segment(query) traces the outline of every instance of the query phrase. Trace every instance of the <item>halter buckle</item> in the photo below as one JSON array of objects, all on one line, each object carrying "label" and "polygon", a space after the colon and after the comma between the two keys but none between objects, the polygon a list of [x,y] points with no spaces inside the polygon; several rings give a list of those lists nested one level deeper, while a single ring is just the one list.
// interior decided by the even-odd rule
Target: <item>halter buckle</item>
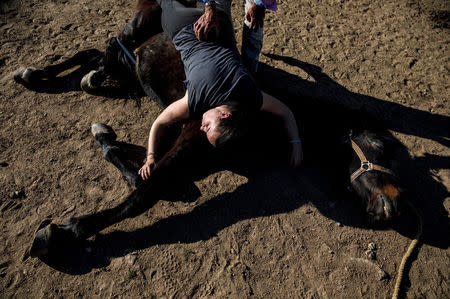
[{"label": "halter buckle", "polygon": [[362,168],[365,172],[373,170],[373,164],[371,162],[367,161],[363,162],[362,160],[361,165],[361,170]]}]

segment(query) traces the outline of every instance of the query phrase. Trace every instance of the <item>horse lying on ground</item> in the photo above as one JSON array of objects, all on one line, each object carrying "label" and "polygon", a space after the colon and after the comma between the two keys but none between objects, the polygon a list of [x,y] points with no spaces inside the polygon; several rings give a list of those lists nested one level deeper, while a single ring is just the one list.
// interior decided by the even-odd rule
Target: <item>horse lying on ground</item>
[{"label": "horse lying on ground", "polygon": [[[157,163],[148,180],[142,181],[137,174],[137,169],[127,160],[112,128],[98,123],[92,126],[93,136],[102,149],[104,158],[114,164],[136,189],[118,206],[102,211],[70,219],[66,224],[59,225],[45,221],[40,226],[30,249],[30,256],[44,257],[49,255],[67,242],[71,243],[86,239],[105,228],[124,219],[137,216],[150,208],[163,197],[167,190],[192,179],[195,171],[201,176],[220,169],[231,169],[251,167],[260,167],[261,161],[271,157],[273,163],[282,163],[288,151],[281,125],[273,117],[268,121],[255,120],[258,127],[251,131],[255,133],[240,144],[239,157],[234,157],[211,146],[200,129],[200,121],[192,121],[183,125],[177,138]],[[398,145],[386,130],[378,130],[366,125],[366,116],[358,114],[352,118],[340,108],[332,109],[330,115],[325,115],[320,107],[324,103],[310,103],[293,95],[277,95],[280,99],[291,98],[288,104],[298,120],[305,149],[306,164],[323,165],[336,173],[335,178],[341,188],[349,185],[364,205],[367,213],[372,220],[382,223],[393,218],[397,213],[402,190],[395,175],[390,171],[393,151]],[[83,90],[94,93],[103,88],[107,78],[112,77],[121,83],[130,81],[130,74],[141,86],[147,95],[164,107],[184,94],[183,80],[184,74],[180,56],[167,36],[162,31],[159,18],[160,8],[154,1],[139,0],[135,15],[116,38],[108,40],[105,54],[91,50],[79,53],[61,64],[40,69],[25,68],[17,71],[14,76],[17,81],[33,87],[55,81],[59,73],[75,65],[84,65],[83,70],[89,69],[79,84]],[[129,53],[135,51],[137,59],[135,65]],[[262,114],[260,118],[268,117]]]}]

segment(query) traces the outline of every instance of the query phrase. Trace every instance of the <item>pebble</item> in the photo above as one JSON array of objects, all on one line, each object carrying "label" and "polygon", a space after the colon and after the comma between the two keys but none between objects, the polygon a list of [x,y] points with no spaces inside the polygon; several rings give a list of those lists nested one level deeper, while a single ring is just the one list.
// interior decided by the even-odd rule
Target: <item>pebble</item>
[{"label": "pebble", "polygon": [[22,190],[18,191],[15,191],[9,194],[9,197],[12,199],[16,199],[20,198],[25,197],[25,192]]},{"label": "pebble", "polygon": [[372,242],[368,244],[367,248],[370,250],[376,250],[377,249],[377,245],[374,243]]},{"label": "pebble", "polygon": [[134,264],[137,258],[137,255],[132,253],[130,254],[128,254],[125,258],[126,262],[131,266]]},{"label": "pebble", "polygon": [[389,274],[382,269],[379,270],[381,271],[377,271],[379,280],[381,281],[382,280],[387,279],[389,278]]},{"label": "pebble", "polygon": [[343,227],[344,225],[342,223],[338,222],[335,224],[339,227]]},{"label": "pebble", "polygon": [[375,260],[376,259],[376,255],[374,251],[370,250],[368,250],[364,253],[372,260]]}]

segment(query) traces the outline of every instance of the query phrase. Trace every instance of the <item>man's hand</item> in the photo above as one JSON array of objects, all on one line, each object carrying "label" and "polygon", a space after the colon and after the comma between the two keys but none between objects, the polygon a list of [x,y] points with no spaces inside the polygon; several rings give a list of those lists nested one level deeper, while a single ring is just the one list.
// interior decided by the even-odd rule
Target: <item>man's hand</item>
[{"label": "man's hand", "polygon": [[303,153],[302,144],[300,143],[293,143],[292,146],[292,151],[290,165],[293,167],[298,167],[300,166],[303,159]]},{"label": "man's hand", "polygon": [[205,6],[205,12],[197,21],[194,25],[194,31],[198,39],[202,41],[206,41],[211,30],[215,29],[215,36],[218,37],[219,33],[219,24],[215,5]]},{"label": "man's hand", "polygon": [[253,3],[247,12],[246,17],[247,21],[251,22],[250,23],[250,29],[255,30],[255,31],[262,27],[263,27],[264,20],[265,14],[265,7],[259,6],[254,3]]},{"label": "man's hand", "polygon": [[138,173],[142,178],[143,180],[147,180],[150,176],[151,172],[153,169],[155,165],[155,162],[153,156],[149,156],[148,155],[147,160],[145,163],[138,172]]}]

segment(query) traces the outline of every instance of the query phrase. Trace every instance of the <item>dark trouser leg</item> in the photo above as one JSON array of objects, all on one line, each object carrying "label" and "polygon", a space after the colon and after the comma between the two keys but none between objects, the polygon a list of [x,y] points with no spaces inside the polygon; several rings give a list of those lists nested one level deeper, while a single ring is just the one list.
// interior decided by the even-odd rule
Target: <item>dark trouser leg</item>
[{"label": "dark trouser leg", "polygon": [[197,8],[187,7],[183,5],[175,0],[157,0],[161,7],[162,11],[161,20],[161,24],[164,31],[171,39],[184,27],[187,25],[195,23],[198,19],[203,13],[203,9]]}]

